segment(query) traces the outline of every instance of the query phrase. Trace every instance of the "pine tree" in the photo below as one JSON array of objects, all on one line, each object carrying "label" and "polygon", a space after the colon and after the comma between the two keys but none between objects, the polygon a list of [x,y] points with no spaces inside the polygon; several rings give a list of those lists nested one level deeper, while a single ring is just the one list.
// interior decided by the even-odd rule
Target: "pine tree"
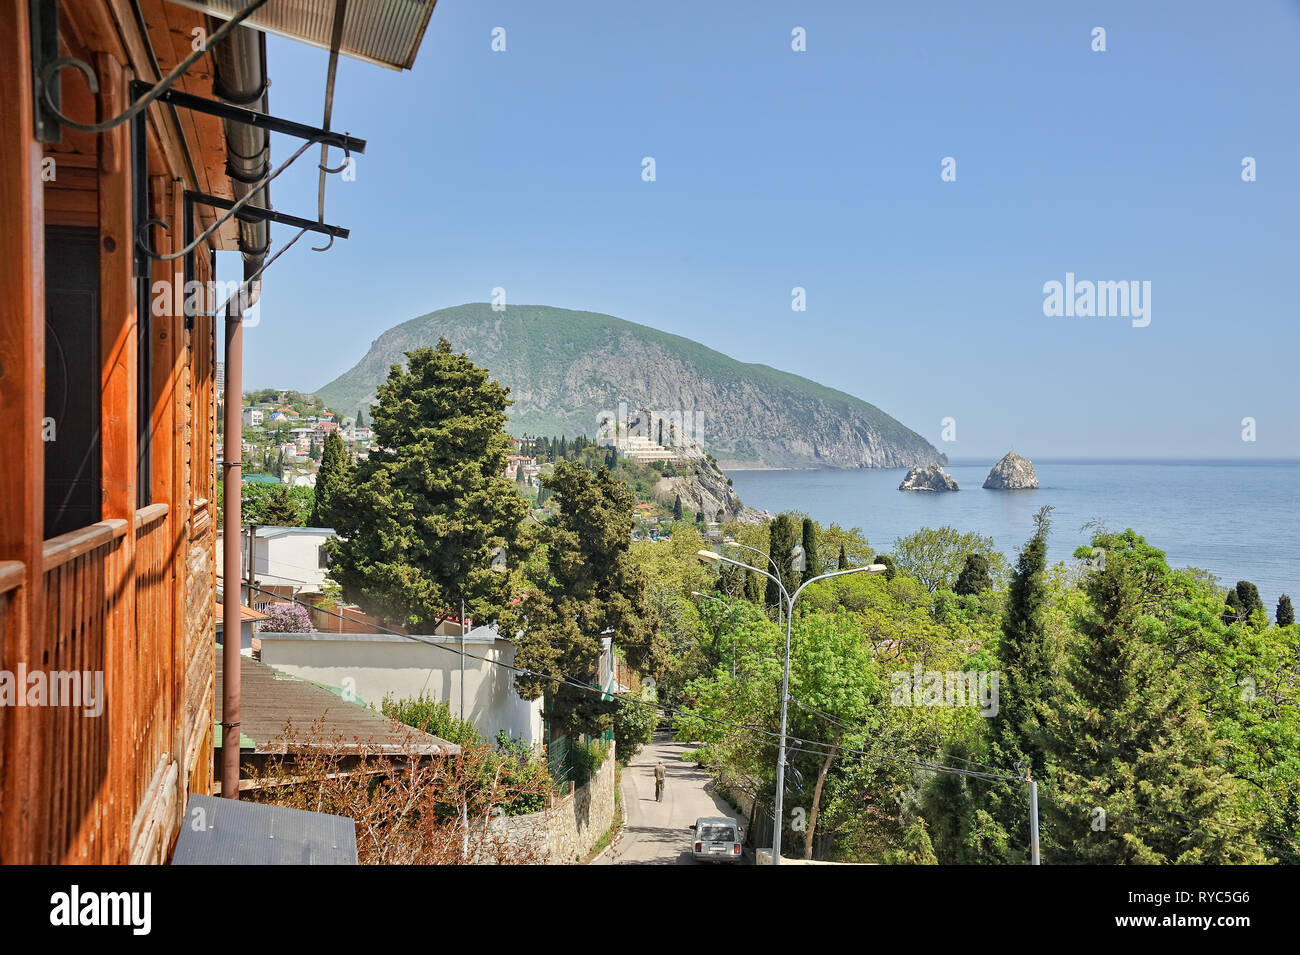
[{"label": "pine tree", "polygon": [[419,348],[407,353],[407,367],[392,366],[373,409],[377,450],[357,464],[344,502],[331,502],[339,536],[330,542],[333,578],[342,586],[344,595],[372,613],[426,633],[459,611],[462,597],[477,619],[499,619],[505,632],[513,625],[510,576],[491,570],[497,548],[516,551],[527,506],[504,473],[511,443],[504,429],[509,392],[442,339],[436,348]]},{"label": "pine tree", "polygon": [[1132,532],[1099,534],[1092,543],[1106,554],[1101,567],[1090,571],[1082,585],[1089,603],[1060,690],[1051,709],[1044,712],[1043,740],[1048,771],[1046,822],[1065,861],[1108,864],[1220,863],[1261,861],[1262,857],[1251,836],[1236,825],[1240,800],[1237,785],[1220,764],[1224,754],[1185,679],[1161,644],[1165,626],[1160,605],[1169,595],[1170,572],[1163,554]]},{"label": "pine tree", "polygon": [[269,526],[286,527],[300,526],[302,522],[300,510],[290,497],[290,489],[288,485],[278,483],[273,489],[264,507],[262,518],[262,523]]},{"label": "pine tree", "polygon": [[684,513],[680,495],[676,495],[673,507],[673,517],[674,521],[682,521],[684,518]]},{"label": "pine tree", "polygon": [[[1041,780],[1045,769],[1045,756],[1039,740],[1042,697],[1050,693],[1050,682],[1056,653],[1049,639],[1046,622],[1047,585],[1045,578],[1051,507],[1042,507],[1034,517],[1035,531],[1020,553],[1011,581],[996,654],[1000,675],[999,708],[990,725],[989,763],[1007,774],[1019,769]],[[1023,862],[1028,853],[1029,832],[1022,786],[992,781],[970,786],[977,812],[963,821],[1001,862]],[[961,843],[976,842],[967,834]]]},{"label": "pine tree", "polygon": [[1276,624],[1280,627],[1292,626],[1295,622],[1294,612],[1291,600],[1288,595],[1282,594],[1279,599],[1276,610]]}]

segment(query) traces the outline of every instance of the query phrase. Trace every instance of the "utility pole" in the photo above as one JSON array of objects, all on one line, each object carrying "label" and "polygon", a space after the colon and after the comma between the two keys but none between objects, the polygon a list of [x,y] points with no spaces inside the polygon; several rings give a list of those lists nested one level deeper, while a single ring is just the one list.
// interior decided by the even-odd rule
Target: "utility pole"
[{"label": "utility pole", "polygon": [[460,602],[460,721],[465,722],[465,598],[461,595]]},{"label": "utility pole", "polygon": [[255,576],[256,540],[255,536],[258,525],[248,524],[249,534],[248,565],[246,581],[247,589],[246,604],[251,607],[254,599]]},{"label": "utility pole", "polygon": [[1037,784],[1028,773],[1026,777],[1029,787],[1030,809],[1031,865],[1040,865],[1039,825],[1038,810]]}]

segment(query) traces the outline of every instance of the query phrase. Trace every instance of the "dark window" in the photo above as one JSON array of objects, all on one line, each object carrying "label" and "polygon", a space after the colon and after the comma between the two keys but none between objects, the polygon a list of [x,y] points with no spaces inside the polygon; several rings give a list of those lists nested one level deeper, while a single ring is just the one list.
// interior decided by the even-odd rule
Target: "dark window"
[{"label": "dark window", "polygon": [[45,533],[46,539],[97,522],[101,516],[99,266],[97,230],[90,227],[48,227],[45,234],[46,300],[45,421],[41,424],[45,450]]},{"label": "dark window", "polygon": [[[138,243],[134,243],[134,270],[137,286],[138,391],[137,396],[137,507],[143,507],[152,502],[152,449],[151,444],[152,398],[151,335],[152,324],[151,273],[151,259],[142,252]],[[136,236],[140,235],[148,214],[149,183],[147,161],[145,112],[141,112],[132,122],[132,156],[133,168],[132,201]]]}]

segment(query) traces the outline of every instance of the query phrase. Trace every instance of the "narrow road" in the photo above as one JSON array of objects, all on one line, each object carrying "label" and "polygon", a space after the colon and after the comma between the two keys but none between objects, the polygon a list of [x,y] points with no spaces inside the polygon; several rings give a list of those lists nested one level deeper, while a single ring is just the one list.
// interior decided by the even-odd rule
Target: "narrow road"
[{"label": "narrow road", "polygon": [[[600,860],[598,864],[692,864],[691,853],[693,834],[688,827],[700,816],[736,816],[735,811],[723,800],[705,791],[710,776],[693,763],[680,760],[680,754],[693,746],[672,741],[666,733],[658,733],[651,744],[645,746],[622,772],[623,830],[609,851]],[[654,799],[654,765],[663,760],[667,775],[664,797],[660,803]]]}]

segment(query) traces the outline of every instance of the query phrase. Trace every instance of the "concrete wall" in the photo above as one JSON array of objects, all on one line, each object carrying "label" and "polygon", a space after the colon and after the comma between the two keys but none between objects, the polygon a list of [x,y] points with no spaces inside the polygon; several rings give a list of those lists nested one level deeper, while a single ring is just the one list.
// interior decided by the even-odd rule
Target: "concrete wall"
[{"label": "concrete wall", "polygon": [[[415,639],[389,634],[290,634],[258,633],[262,643],[262,662],[295,676],[353,693],[358,701],[377,708],[386,696],[402,699],[423,695],[448,702],[453,716],[461,713],[461,661],[458,636],[437,636]],[[536,747],[545,740],[540,699],[526,702],[515,693],[513,672],[486,661],[513,664],[515,647],[489,627],[479,627],[465,635],[465,718],[472,722],[480,734],[491,742],[501,730]],[[422,641],[437,640],[439,647]]]},{"label": "concrete wall", "polygon": [[566,795],[554,797],[550,808],[540,812],[495,820],[492,825],[493,836],[510,844],[529,843],[540,856],[537,861],[547,864],[571,864],[584,858],[613,824],[615,811],[615,768],[614,745],[611,741],[609,755],[595,776],[584,786],[573,789]]}]

